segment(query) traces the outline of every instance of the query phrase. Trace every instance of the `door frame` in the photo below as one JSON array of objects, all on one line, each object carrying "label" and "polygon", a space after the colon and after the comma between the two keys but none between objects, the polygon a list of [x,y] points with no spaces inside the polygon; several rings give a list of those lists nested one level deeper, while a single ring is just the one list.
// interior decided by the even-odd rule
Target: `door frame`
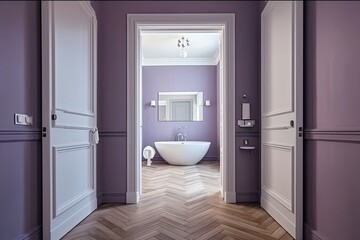
[{"label": "door frame", "polygon": [[128,14],[127,17],[127,128],[127,182],[126,203],[137,203],[140,201],[141,187],[141,130],[142,125],[141,86],[142,73],[141,68],[141,39],[140,34],[142,29],[149,27],[164,30],[169,29],[173,30],[175,29],[198,30],[196,29],[222,30],[223,36],[223,69],[222,73],[223,85],[222,91],[223,101],[223,135],[221,136],[223,144],[223,160],[222,191],[225,203],[236,203],[235,180],[235,128],[236,124],[235,119],[235,14]]}]

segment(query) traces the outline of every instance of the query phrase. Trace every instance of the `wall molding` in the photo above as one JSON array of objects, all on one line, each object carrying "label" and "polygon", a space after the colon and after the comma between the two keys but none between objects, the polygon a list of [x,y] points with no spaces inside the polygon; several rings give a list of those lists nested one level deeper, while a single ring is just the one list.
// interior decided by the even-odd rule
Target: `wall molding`
[{"label": "wall molding", "polygon": [[236,202],[254,202],[259,203],[260,201],[260,197],[258,192],[237,192],[236,195]]},{"label": "wall molding", "polygon": [[109,192],[107,193],[101,193],[97,195],[97,200],[98,206],[103,205],[101,204],[114,203],[120,203],[125,204],[126,202],[126,193]]},{"label": "wall molding", "polygon": [[16,240],[37,240],[42,239],[42,226],[40,225],[41,226],[37,226],[34,230],[29,233],[23,234],[16,238]]},{"label": "wall molding", "polygon": [[311,240],[329,240],[329,239],[321,234],[317,231],[311,228],[309,225],[305,224],[304,225],[304,239]]},{"label": "wall molding", "polygon": [[41,141],[42,137],[40,129],[35,131],[0,131],[0,142],[17,142],[36,141]]},{"label": "wall molding", "polygon": [[327,130],[319,129],[306,129],[304,132],[304,139],[310,141],[325,141],[342,142],[346,142],[359,143],[360,141],[360,130],[356,129],[352,130],[340,130],[332,129],[334,130],[326,129]]},{"label": "wall molding", "polygon": [[143,66],[184,66],[188,65],[192,66],[197,65],[195,66],[202,65],[217,65],[218,60],[215,55],[215,57],[213,58],[163,58],[143,58],[142,61]]},{"label": "wall molding", "polygon": [[220,161],[219,157],[215,156],[206,156],[203,158],[204,159],[200,161]]},{"label": "wall molding", "polygon": [[127,132],[125,131],[113,131],[110,130],[106,131],[99,131],[99,136],[102,137],[127,137]]}]

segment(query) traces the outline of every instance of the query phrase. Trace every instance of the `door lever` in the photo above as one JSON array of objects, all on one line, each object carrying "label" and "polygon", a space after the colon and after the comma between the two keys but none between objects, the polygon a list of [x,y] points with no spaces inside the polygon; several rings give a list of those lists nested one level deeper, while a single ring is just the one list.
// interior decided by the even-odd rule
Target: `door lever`
[{"label": "door lever", "polygon": [[99,142],[99,133],[97,127],[93,128],[91,131],[90,129],[91,135],[91,141],[92,145],[98,144]]},{"label": "door lever", "polygon": [[291,120],[290,123],[290,125],[293,129],[294,125],[294,120]]}]

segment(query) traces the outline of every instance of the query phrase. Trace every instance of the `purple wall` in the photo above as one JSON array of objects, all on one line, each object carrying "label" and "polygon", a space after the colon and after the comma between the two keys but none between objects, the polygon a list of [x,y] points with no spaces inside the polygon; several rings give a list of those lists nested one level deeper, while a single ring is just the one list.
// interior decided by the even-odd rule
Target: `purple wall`
[{"label": "purple wall", "polygon": [[[41,239],[41,214],[42,210],[41,189],[41,126],[41,99],[40,20],[40,4],[35,2],[0,2],[0,214],[0,239]],[[34,126],[24,126],[14,125],[14,113],[24,113],[34,116]]]},{"label": "purple wall", "polygon": [[304,214],[306,239],[360,239],[358,228],[360,216],[360,189],[359,185],[360,155],[360,113],[359,109],[360,93],[360,50],[359,46],[360,40],[360,2],[315,1],[305,3],[305,106],[305,142],[304,167],[305,210]]},{"label": "purple wall", "polygon": [[[99,91],[98,98],[100,141],[98,155],[98,166],[101,171],[98,176],[98,186],[100,198],[99,202],[106,202],[103,198],[109,198],[113,201],[124,201],[126,186],[126,71],[127,64],[126,60],[126,21],[127,13],[236,13],[236,51],[236,119],[240,119],[242,95],[247,93],[252,104],[252,116],[259,124],[259,105],[260,73],[259,69],[260,57],[260,2],[254,1],[150,1],[102,1],[96,2],[98,19],[98,87]],[[237,149],[236,156],[236,190],[238,194],[238,199],[247,199],[253,201],[259,201],[258,187],[254,183],[254,179],[259,179],[258,170],[253,168],[259,161],[257,152],[253,157]],[[249,138],[251,143],[257,144],[259,137],[259,129],[258,124],[254,129],[244,129],[236,128],[236,141],[242,143],[241,138]],[[248,183],[250,187],[242,187]],[[243,176],[252,176],[248,178]]]},{"label": "purple wall", "polygon": [[[217,148],[217,98],[216,79],[217,73],[216,66],[151,66],[143,67],[142,77],[143,100],[143,147],[149,145],[154,147],[154,141],[174,141],[179,126],[186,126],[187,141],[193,140],[210,141],[211,145],[209,150],[204,159],[219,160]],[[175,92],[173,91],[186,92],[203,92],[203,100],[211,100],[211,106],[205,107],[203,113],[204,120],[197,122],[158,122],[158,108],[154,108],[150,106],[150,101],[157,99],[158,92]],[[160,157],[157,152],[156,158]]]}]

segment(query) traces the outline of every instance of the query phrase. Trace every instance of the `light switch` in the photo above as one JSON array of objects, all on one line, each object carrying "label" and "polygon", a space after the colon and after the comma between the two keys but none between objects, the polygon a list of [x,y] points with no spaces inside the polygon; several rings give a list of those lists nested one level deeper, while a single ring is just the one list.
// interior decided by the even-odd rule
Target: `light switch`
[{"label": "light switch", "polygon": [[28,125],[33,125],[33,116],[25,116],[25,123]]},{"label": "light switch", "polygon": [[31,116],[23,114],[14,114],[14,121],[15,125],[33,125],[33,116]]},{"label": "light switch", "polygon": [[18,114],[17,117],[17,123],[20,124],[24,124],[25,122],[25,116],[23,115]]}]

